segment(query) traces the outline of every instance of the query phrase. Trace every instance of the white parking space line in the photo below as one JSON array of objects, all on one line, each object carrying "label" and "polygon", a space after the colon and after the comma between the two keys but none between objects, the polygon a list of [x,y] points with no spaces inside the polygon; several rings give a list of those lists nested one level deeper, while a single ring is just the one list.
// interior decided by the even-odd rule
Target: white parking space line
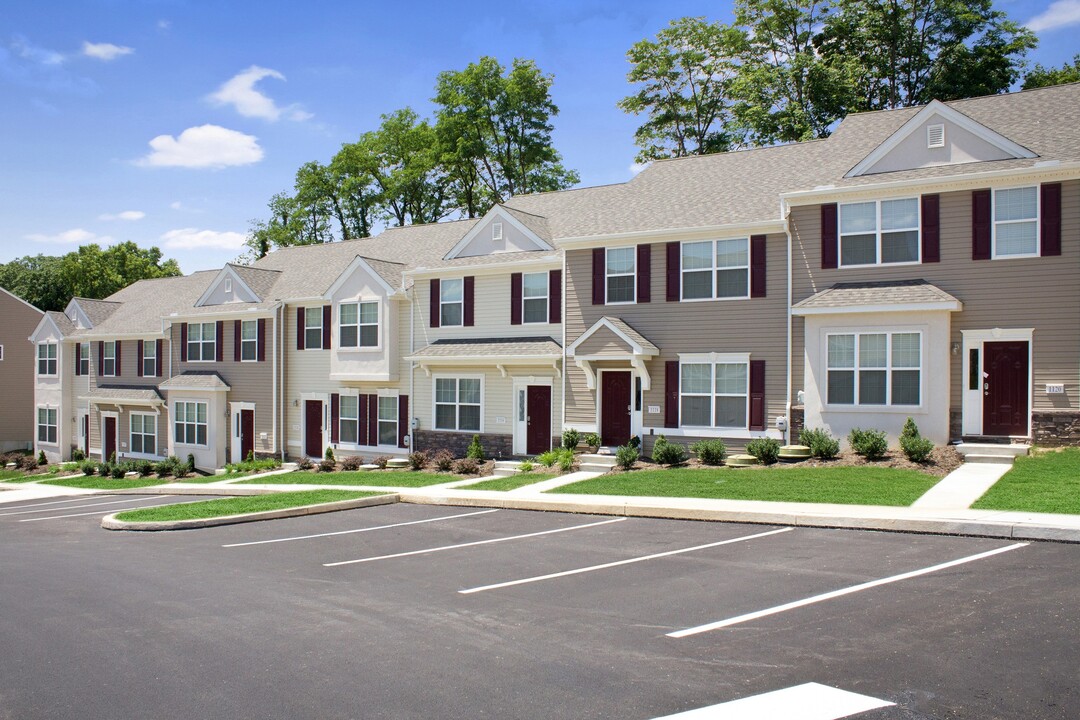
[{"label": "white parking space line", "polygon": [[496,509],[478,511],[452,515],[371,527],[307,535],[248,542],[227,544],[222,545],[223,548],[243,547],[250,546],[333,536],[367,532],[453,519],[493,513],[499,511]]},{"label": "white parking space line", "polygon": [[1026,546],[1029,543],[1017,543],[1011,545],[980,553],[929,567],[859,584],[766,609],[719,621],[668,633],[668,637],[682,638],[723,628],[854,593],[884,585],[936,572],[953,567],[983,559]]},{"label": "white parking space line", "polygon": [[0,517],[16,515],[31,514],[45,512],[60,511],[80,509],[87,507],[92,507],[125,503],[136,502],[154,498],[141,497],[114,501],[89,503],[59,508],[52,507],[43,509],[18,511],[4,513],[0,513]]},{"label": "white parking space line", "polygon": [[[96,515],[105,515],[115,512],[114,508],[109,510],[51,516],[47,517],[29,518],[25,518],[18,521],[22,523],[49,520]],[[141,500],[155,500],[168,498],[177,496],[159,496],[155,498],[141,498]],[[163,505],[172,503],[156,503],[153,505],[149,505],[144,507],[154,507],[160,504]],[[140,508],[131,508],[134,509],[142,509]]]},{"label": "white parking space line", "polygon": [[773,720],[780,718],[787,720],[837,720],[857,714],[895,705],[891,702],[815,683],[805,684],[667,716],[654,720]]},{"label": "white parking space line", "polygon": [[45,502],[29,503],[12,506],[18,509],[32,507],[61,504],[87,501],[96,499],[98,496],[94,494],[81,494],[74,496],[65,496],[65,499]]},{"label": "white parking space line", "polygon": [[563,577],[636,563],[731,544],[788,532],[794,528],[788,527],[779,529],[731,539],[685,548],[596,565],[494,584],[457,591],[461,594],[470,594]]},{"label": "white parking space line", "polygon": [[353,564],[439,552],[443,551],[516,540],[553,534],[595,527],[625,521],[628,517],[620,517],[614,519],[567,527],[519,535],[491,539],[454,545],[444,546],[400,553],[329,563],[324,563],[324,567],[333,567]]}]

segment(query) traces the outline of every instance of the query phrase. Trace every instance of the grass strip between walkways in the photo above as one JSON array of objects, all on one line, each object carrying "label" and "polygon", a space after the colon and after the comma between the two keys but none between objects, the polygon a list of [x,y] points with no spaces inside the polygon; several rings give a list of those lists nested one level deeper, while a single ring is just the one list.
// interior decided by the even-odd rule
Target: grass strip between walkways
[{"label": "grass strip between walkways", "polygon": [[459,475],[423,472],[388,470],[374,470],[370,471],[317,473],[300,471],[262,478],[257,476],[233,484],[297,484],[320,485],[350,485],[388,487],[420,487],[451,482],[462,479]]},{"label": "grass strip between walkways", "polygon": [[727,468],[705,469],[674,468],[663,470],[648,470],[611,474],[559,487],[549,493],[696,498],[891,506],[908,506],[940,480],[915,470],[865,467],[807,468],[762,468],[736,469]]},{"label": "grass strip between walkways", "polygon": [[461,486],[455,489],[468,490],[507,491],[513,490],[554,478],[555,474],[520,473],[510,476],[498,477],[467,485]]},{"label": "grass strip between walkways", "polygon": [[237,497],[196,502],[187,502],[126,511],[118,514],[115,519],[127,522],[166,522],[170,521],[204,519],[269,511],[356,499],[383,494],[376,492],[350,491],[330,489],[279,493],[245,497]]},{"label": "grass strip between walkways", "polygon": [[86,489],[118,490],[147,487],[165,484],[167,480],[155,478],[143,478],[115,479],[107,477],[93,476],[73,476],[45,481],[41,484]]},{"label": "grass strip between walkways", "polygon": [[1080,449],[1071,448],[1056,452],[1047,452],[1036,455],[1018,457],[1011,469],[978,500],[972,505],[972,509],[1038,512],[1043,513],[1080,514]]}]

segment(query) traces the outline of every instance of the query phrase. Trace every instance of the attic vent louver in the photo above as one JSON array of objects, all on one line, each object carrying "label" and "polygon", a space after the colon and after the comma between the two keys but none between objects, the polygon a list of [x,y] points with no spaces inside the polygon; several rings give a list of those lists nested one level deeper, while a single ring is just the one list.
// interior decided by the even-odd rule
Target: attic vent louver
[{"label": "attic vent louver", "polygon": [[225,278],[224,285],[224,293],[232,293],[232,282],[231,278]]},{"label": "attic vent louver", "polygon": [[944,124],[935,124],[927,127],[927,148],[943,148],[945,145],[945,128]]},{"label": "attic vent louver", "polygon": [[503,224],[498,222],[492,224],[492,240],[497,241],[503,240]]}]

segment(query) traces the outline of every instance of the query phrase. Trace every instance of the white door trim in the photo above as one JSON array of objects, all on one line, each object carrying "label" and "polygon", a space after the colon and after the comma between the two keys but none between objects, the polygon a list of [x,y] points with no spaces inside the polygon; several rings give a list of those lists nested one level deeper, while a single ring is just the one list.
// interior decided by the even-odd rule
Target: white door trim
[{"label": "white door trim", "polygon": [[[513,452],[517,455],[527,455],[528,430],[527,419],[529,414],[527,402],[528,394],[527,390],[529,386],[547,386],[551,391],[549,402],[554,405],[554,381],[553,377],[535,376],[515,376],[512,383],[513,399]],[[551,411],[549,436],[553,436],[555,417]]]},{"label": "white door trim", "polygon": [[[1024,341],[1028,343],[1028,380],[1027,384],[1028,398],[1027,436],[1031,436],[1032,429],[1033,397],[1033,328],[1021,328],[1009,329],[995,328],[982,330],[961,330],[963,339],[962,348],[962,434],[976,436],[983,435],[983,388],[985,377],[983,365],[985,359],[984,342]],[[969,385],[970,363],[970,352],[978,349],[980,368],[978,388],[970,389]]]},{"label": "white door trim", "polygon": [[230,402],[230,456],[232,464],[241,462],[245,459],[240,456],[241,452],[241,442],[240,425],[241,411],[246,410],[255,411],[255,403],[247,402]]}]

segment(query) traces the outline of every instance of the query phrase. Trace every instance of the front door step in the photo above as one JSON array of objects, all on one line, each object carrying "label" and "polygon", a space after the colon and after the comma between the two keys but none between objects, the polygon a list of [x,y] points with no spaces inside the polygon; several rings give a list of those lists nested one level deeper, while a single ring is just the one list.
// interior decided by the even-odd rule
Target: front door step
[{"label": "front door step", "polygon": [[1002,444],[998,443],[983,443],[963,442],[955,446],[957,450],[964,458],[967,463],[999,463],[1012,464],[1015,458],[1019,456],[1026,456],[1030,450],[1030,445],[1019,443]]}]

